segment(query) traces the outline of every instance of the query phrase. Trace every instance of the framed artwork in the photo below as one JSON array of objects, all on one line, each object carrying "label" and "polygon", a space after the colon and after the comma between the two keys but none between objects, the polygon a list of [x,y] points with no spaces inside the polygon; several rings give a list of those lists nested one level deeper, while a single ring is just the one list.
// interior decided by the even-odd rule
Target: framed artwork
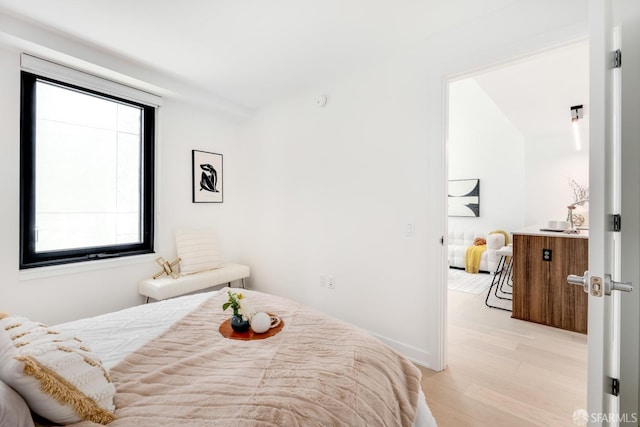
[{"label": "framed artwork", "polygon": [[480,217],[480,179],[465,179],[463,180],[452,180],[448,181],[448,216],[461,217]]},{"label": "framed artwork", "polygon": [[222,154],[213,153],[196,150],[192,150],[192,203],[223,203],[223,158]]}]

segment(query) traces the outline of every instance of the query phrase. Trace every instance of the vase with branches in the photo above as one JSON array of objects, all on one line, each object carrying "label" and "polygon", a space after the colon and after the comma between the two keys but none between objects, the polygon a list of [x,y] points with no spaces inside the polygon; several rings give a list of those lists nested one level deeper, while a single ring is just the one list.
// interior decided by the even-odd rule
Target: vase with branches
[{"label": "vase with branches", "polygon": [[[578,183],[573,179],[569,179],[569,185],[572,191],[573,195],[573,202],[567,206],[568,211],[567,216],[567,220],[570,224],[569,232],[577,232],[575,227],[577,218],[576,219],[576,214],[574,214],[575,209],[579,206],[584,206],[589,200],[589,188],[582,185]],[[579,226],[585,221],[581,218]]]}]

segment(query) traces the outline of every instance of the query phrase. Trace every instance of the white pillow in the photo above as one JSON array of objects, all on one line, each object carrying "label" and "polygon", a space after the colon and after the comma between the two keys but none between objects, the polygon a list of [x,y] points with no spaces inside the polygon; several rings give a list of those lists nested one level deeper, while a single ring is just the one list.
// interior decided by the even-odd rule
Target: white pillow
[{"label": "white pillow", "polygon": [[115,393],[115,388],[97,356],[84,346],[80,340],[68,334],[59,333],[42,324],[20,317],[12,317],[0,312],[0,379],[17,391],[25,400],[33,412],[49,420],[59,424],[70,424],[85,420],[105,424],[113,420],[115,408],[113,401]]},{"label": "white pillow", "polygon": [[201,230],[176,230],[175,235],[177,253],[180,260],[180,267],[181,275],[186,275],[222,267],[214,230],[210,229],[203,229]]},{"label": "white pillow", "polygon": [[0,381],[0,426],[25,427],[33,427],[34,423],[29,408],[21,396],[5,383]]}]

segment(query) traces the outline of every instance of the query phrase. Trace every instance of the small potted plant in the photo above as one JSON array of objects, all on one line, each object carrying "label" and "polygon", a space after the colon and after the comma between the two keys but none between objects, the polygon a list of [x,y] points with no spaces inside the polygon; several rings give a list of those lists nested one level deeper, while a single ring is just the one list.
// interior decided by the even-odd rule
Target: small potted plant
[{"label": "small potted plant", "polygon": [[233,312],[230,322],[232,329],[237,332],[244,332],[248,330],[250,326],[250,321],[254,311],[246,301],[242,293],[236,293],[229,290],[228,292],[229,300],[222,305],[223,310],[227,310],[230,306],[232,308]]}]

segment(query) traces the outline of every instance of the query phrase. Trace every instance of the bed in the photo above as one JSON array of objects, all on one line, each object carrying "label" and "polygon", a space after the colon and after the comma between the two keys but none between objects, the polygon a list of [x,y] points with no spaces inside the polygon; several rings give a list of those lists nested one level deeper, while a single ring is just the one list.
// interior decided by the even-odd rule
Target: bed
[{"label": "bed", "polygon": [[[436,426],[420,386],[420,372],[411,362],[363,330],[290,300],[250,290],[241,291],[255,308],[276,313],[285,325],[277,334],[265,339],[247,341],[224,338],[218,328],[230,315],[220,307],[228,298],[226,289],[137,306],[116,312],[50,327],[62,336],[74,336],[89,353],[82,357],[99,360],[114,389],[114,418],[103,420],[110,426],[256,426],[358,425],[365,426]],[[80,421],[69,424],[77,427],[100,426],[92,421]],[[0,365],[0,379],[5,379]]]}]

